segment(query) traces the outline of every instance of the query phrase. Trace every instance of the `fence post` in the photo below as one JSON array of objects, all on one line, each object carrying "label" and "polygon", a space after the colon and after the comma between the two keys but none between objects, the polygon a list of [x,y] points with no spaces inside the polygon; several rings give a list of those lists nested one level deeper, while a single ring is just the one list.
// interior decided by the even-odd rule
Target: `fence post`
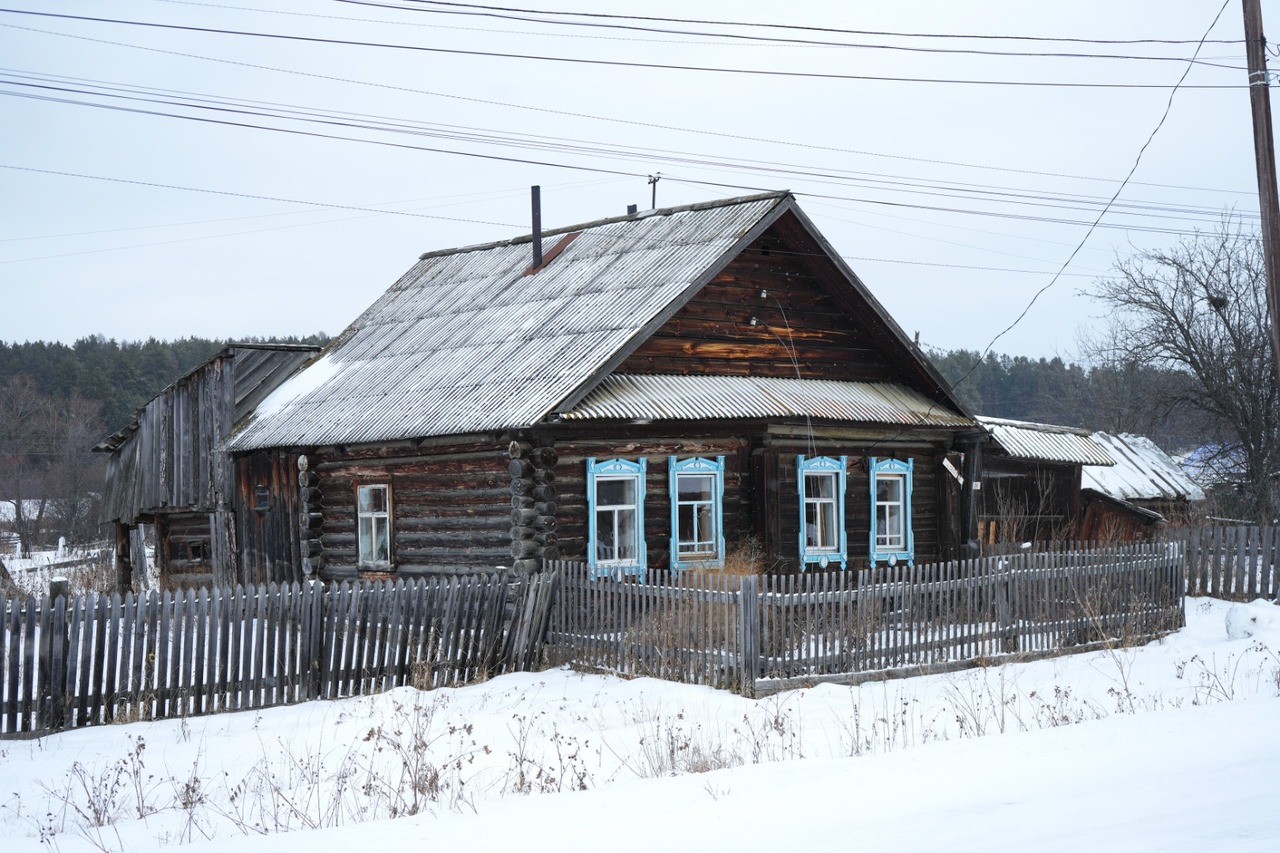
[{"label": "fence post", "polygon": [[755,683],[761,671],[760,652],[760,633],[759,578],[753,574],[741,577],[739,596],[738,619],[738,632],[740,689],[743,696],[755,697]]},{"label": "fence post", "polygon": [[40,629],[39,670],[40,696],[38,701],[39,715],[38,727],[45,730],[62,729],[66,727],[66,711],[67,701],[66,668],[69,651],[66,614],[69,584],[66,578],[53,578],[51,582],[44,615]]},{"label": "fence post", "polygon": [[303,628],[302,635],[305,639],[305,645],[303,649],[303,690],[305,698],[309,700],[321,698],[321,655],[325,648],[323,604],[325,599],[323,582],[312,578],[302,584],[303,598]]},{"label": "fence post", "polygon": [[1007,653],[1017,652],[1018,647],[1018,638],[1014,626],[1015,615],[1014,610],[1014,572],[1012,564],[1019,559],[1021,555],[1010,555],[998,563],[1000,571],[995,590],[996,613],[1002,640],[1002,652]]}]

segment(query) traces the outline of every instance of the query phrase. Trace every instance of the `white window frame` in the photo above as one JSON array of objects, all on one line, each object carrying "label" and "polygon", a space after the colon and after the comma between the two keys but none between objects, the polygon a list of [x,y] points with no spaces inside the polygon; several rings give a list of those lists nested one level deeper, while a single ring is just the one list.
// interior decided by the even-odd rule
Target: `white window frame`
[{"label": "white window frame", "polygon": [[[619,577],[635,575],[643,581],[647,570],[647,555],[644,536],[644,511],[646,460],[642,458],[635,462],[623,459],[611,459],[599,462],[591,456],[587,461],[587,482],[588,528],[587,559],[590,577],[613,576]],[[614,542],[617,542],[618,516],[629,510],[634,514],[631,548],[635,558],[600,559],[598,553],[598,514],[602,511],[610,511],[613,521]],[[600,483],[630,481],[634,483],[635,504],[601,505],[598,500],[598,487]]]},{"label": "white window frame", "polygon": [[[711,568],[723,568],[725,557],[725,546],[723,522],[724,456],[718,456],[713,460],[701,457],[679,460],[673,455],[669,460],[669,492],[671,508],[670,566],[674,572],[696,567]],[[710,504],[710,515],[714,529],[709,536],[700,536],[698,542],[687,543],[680,540],[680,508],[687,506],[699,506]],[[709,501],[680,501],[679,481],[683,478],[712,479],[711,497]],[[709,550],[694,552],[681,550],[683,545],[704,543],[710,545]],[[696,509],[693,516],[696,527],[698,515]]]},{"label": "white window frame", "polygon": [[[799,502],[799,542],[800,566],[802,571],[814,564],[824,568],[838,561],[842,570],[847,567],[848,552],[845,519],[845,497],[847,485],[847,456],[809,458],[798,454],[796,467]],[[816,508],[831,505],[834,527],[829,545],[811,545],[808,541],[808,509],[811,504]],[[809,496],[807,477],[830,478],[833,494],[830,499]]]},{"label": "white window frame", "polygon": [[[392,563],[392,495],[390,483],[369,483],[356,485],[357,553],[357,564],[363,568],[389,568]],[[382,510],[364,510],[363,496],[380,490],[383,494]],[[386,531],[383,541],[383,553],[372,553],[377,549],[378,541],[377,532],[380,526]],[[365,559],[366,543],[371,554],[372,559]]]}]

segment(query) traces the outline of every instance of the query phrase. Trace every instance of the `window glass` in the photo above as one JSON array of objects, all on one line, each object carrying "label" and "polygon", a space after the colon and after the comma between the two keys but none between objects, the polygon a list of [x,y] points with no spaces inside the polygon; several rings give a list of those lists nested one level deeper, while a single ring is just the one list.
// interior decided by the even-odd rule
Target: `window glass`
[{"label": "window glass", "polygon": [[385,565],[390,563],[390,534],[389,485],[362,485],[357,487],[357,542],[358,560],[361,565]]},{"label": "window glass", "polygon": [[590,457],[587,461],[587,496],[590,520],[587,549],[588,562],[595,577],[598,568],[602,574],[644,574],[645,554],[643,543],[644,459],[634,462],[623,459],[612,459],[599,462]]}]

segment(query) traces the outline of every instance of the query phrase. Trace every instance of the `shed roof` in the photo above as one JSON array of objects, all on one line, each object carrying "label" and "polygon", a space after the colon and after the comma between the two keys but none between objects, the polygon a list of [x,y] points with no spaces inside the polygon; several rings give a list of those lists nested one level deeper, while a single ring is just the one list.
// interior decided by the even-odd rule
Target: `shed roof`
[{"label": "shed roof", "polygon": [[1197,501],[1206,498],[1203,490],[1166,454],[1147,437],[1129,434],[1114,436],[1101,432],[1097,432],[1091,437],[1104,448],[1114,463],[1113,467],[1085,466],[1082,470],[1082,486],[1121,500],[1174,500]]},{"label": "shed roof", "polygon": [[1087,430],[1047,424],[980,416],[976,418],[990,434],[1000,449],[1010,457],[1038,461],[1099,466],[1115,465],[1115,461],[1105,448],[1096,441]]},{"label": "shed roof", "polygon": [[[271,394],[226,446],[232,450],[378,442],[533,426],[551,414],[573,412],[583,398],[749,243],[789,211],[820,239],[789,193],[777,192],[652,211],[546,232],[546,257],[555,258],[531,272],[529,237],[472,247],[428,253],[337,338],[318,360]],[[859,292],[917,365],[945,408],[961,411],[946,385],[838,256],[828,253],[846,282]]]}]

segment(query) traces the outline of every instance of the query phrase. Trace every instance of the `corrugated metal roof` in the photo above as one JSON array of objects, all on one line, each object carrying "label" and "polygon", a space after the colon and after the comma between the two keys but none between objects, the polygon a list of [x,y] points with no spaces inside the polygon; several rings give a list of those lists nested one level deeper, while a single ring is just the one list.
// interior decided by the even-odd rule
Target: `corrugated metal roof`
[{"label": "corrugated metal roof", "polygon": [[1041,461],[1105,466],[1115,464],[1108,452],[1091,437],[1089,431],[1055,425],[980,416],[976,418],[991,435],[999,447],[1010,457]]},{"label": "corrugated metal roof", "polygon": [[604,419],[685,420],[727,418],[807,417],[869,423],[920,426],[972,426],[974,422],[906,387],[892,383],[871,383],[755,377],[636,375],[609,375],[563,418],[575,420]]},{"label": "corrugated metal roof", "polygon": [[1091,437],[1106,450],[1113,463],[1113,467],[1084,466],[1081,486],[1120,500],[1181,500],[1196,501],[1205,499],[1204,491],[1166,454],[1153,442],[1146,437],[1129,434],[1114,436],[1098,431]]},{"label": "corrugated metal roof", "polygon": [[773,193],[599,222],[551,233],[582,232],[556,259],[530,277],[524,275],[532,260],[527,239],[426,255],[352,324],[318,360],[276,390],[228,445],[231,450],[383,441],[498,429],[535,424],[594,375],[768,215],[791,197],[785,193]]}]

